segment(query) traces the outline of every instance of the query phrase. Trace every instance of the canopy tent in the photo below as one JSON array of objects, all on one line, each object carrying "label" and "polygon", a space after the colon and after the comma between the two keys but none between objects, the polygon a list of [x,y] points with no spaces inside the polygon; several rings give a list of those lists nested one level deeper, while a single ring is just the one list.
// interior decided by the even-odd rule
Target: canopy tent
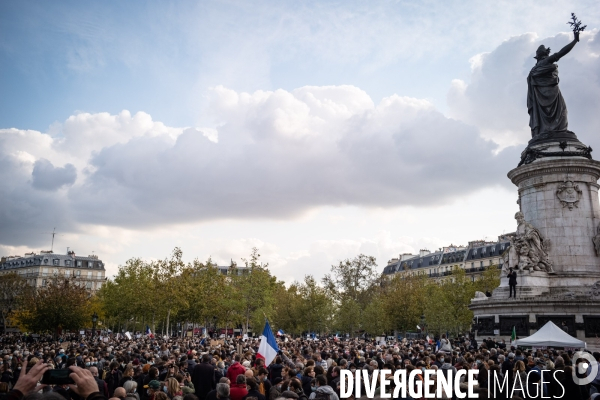
[{"label": "canopy tent", "polygon": [[531,336],[525,338],[516,340],[515,343],[517,346],[546,347],[562,347],[583,348],[587,347],[585,342],[573,337],[554,324],[551,320]]}]

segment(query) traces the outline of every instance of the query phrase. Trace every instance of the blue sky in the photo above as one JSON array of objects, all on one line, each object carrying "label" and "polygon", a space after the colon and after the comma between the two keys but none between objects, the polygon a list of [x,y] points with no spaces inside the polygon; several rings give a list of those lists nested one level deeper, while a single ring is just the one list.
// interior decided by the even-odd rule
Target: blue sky
[{"label": "blue sky", "polygon": [[[283,279],[301,279],[304,271],[318,275],[332,263],[363,250],[372,252],[382,264],[399,253],[498,235],[513,228],[514,191],[505,177],[528,138],[524,78],[532,64],[531,57],[542,40],[556,50],[570,41],[566,22],[573,11],[590,27],[581,42],[561,64],[561,85],[570,113],[570,122],[583,141],[594,146],[597,131],[600,11],[595,1],[335,2],[67,2],[0,2],[0,149],[5,165],[7,197],[0,203],[1,223],[18,231],[0,237],[0,247],[4,254],[42,248],[39,234],[55,226],[66,234],[63,245],[103,254],[112,269],[132,256],[163,257],[177,244],[191,257],[215,257],[220,263],[247,255],[252,245],[259,245]],[[455,219],[475,208],[495,212],[489,222],[475,221],[457,227]]]}]

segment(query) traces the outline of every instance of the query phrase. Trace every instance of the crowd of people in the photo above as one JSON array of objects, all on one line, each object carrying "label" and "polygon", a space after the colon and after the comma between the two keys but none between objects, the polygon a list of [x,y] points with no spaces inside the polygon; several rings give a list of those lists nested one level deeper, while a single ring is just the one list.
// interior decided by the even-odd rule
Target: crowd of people
[{"label": "crowd of people", "polygon": [[[467,337],[449,339],[443,335],[437,342],[420,339],[380,342],[358,338],[319,338],[315,339],[284,337],[278,339],[279,353],[268,365],[257,354],[259,339],[244,339],[209,340],[201,338],[155,338],[147,336],[115,339],[111,337],[81,338],[76,337],[42,338],[32,341],[21,335],[0,336],[0,354],[3,359],[0,380],[0,395],[10,400],[224,400],[340,400],[341,370],[366,370],[369,376],[376,370],[393,372],[399,369],[416,370],[419,376],[430,370],[455,373],[462,369],[479,371],[473,392],[481,399],[492,398],[558,398],[577,400],[595,399],[600,393],[600,376],[584,386],[576,384],[578,361],[572,362],[573,352],[560,350],[523,350],[489,339],[479,343]],[[38,383],[48,369],[70,369],[74,384],[42,385]],[[495,382],[505,382],[509,384],[500,390],[491,390]],[[600,353],[592,353],[597,362],[600,358]],[[393,383],[389,389],[390,397],[394,388]],[[454,399],[459,388],[454,388]],[[459,386],[468,385],[465,380]]]}]

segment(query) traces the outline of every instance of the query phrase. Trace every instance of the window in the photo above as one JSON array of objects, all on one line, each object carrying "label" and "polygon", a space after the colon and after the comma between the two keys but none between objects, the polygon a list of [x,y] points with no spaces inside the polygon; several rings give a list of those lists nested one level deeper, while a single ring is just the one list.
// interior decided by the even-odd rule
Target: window
[{"label": "window", "polygon": [[480,267],[483,267],[484,266],[484,262],[482,261],[480,261]]},{"label": "window", "polygon": [[473,254],[473,255],[477,255],[477,249],[474,249]]},{"label": "window", "polygon": [[76,275],[77,277],[81,276],[81,271],[79,270],[76,271]]},{"label": "window", "polygon": [[86,283],[86,287],[87,289],[91,289],[92,287],[92,282],[89,281]]},{"label": "window", "polygon": [[87,276],[88,279],[92,279],[92,275],[93,273],[92,271],[88,271]]},{"label": "window", "polygon": [[53,275],[56,276],[58,275],[58,270],[59,269],[55,268],[53,270]]},{"label": "window", "polygon": [[80,260],[78,261],[77,262],[77,267],[82,267],[82,261]]},{"label": "window", "polygon": [[70,267],[71,265],[71,260],[66,260],[65,262],[65,266]]},{"label": "window", "polygon": [[474,265],[473,261],[471,264],[471,268],[475,268]]},{"label": "window", "polygon": [[58,266],[59,264],[59,259],[53,259],[53,265]]},{"label": "window", "polygon": [[48,268],[43,268],[42,270],[42,274],[43,276],[47,276],[48,274]]},{"label": "window", "polygon": [[47,282],[46,279],[43,279],[42,282],[42,286],[45,287]]}]

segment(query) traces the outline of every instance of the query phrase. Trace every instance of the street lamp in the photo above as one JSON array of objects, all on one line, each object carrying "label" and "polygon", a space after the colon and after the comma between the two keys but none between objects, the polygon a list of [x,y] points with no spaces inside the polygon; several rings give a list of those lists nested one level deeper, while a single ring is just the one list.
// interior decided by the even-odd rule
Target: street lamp
[{"label": "street lamp", "polygon": [[96,329],[96,324],[98,320],[98,316],[95,310],[92,316],[92,321],[93,325],[92,330],[92,338],[94,338]]}]

